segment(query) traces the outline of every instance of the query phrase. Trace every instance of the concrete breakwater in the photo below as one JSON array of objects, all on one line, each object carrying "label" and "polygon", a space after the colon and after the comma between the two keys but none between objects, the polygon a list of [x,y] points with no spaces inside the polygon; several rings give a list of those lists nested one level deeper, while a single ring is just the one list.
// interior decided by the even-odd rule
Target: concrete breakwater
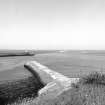
[{"label": "concrete breakwater", "polygon": [[38,96],[42,98],[40,99],[44,98],[46,100],[56,97],[62,93],[64,91],[68,90],[73,82],[74,83],[75,83],[79,81],[79,78],[69,78],[57,72],[52,70],[45,66],[35,61],[32,61],[28,62],[24,65],[34,70],[38,73],[42,81],[43,82],[47,85],[46,86],[40,90],[39,90],[38,94],[40,95]]}]

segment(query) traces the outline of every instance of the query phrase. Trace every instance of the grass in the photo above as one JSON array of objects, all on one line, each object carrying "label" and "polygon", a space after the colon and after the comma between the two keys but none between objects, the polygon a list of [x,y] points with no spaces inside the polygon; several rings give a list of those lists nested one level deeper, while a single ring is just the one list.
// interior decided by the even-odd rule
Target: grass
[{"label": "grass", "polygon": [[93,73],[85,77],[82,77],[78,83],[76,84],[72,84],[72,88],[67,91],[64,92],[59,96],[55,99],[51,100],[46,100],[48,101],[42,100],[40,100],[38,104],[39,105],[105,105],[105,83],[104,85],[105,81],[105,75],[100,73],[94,72],[96,73]]}]

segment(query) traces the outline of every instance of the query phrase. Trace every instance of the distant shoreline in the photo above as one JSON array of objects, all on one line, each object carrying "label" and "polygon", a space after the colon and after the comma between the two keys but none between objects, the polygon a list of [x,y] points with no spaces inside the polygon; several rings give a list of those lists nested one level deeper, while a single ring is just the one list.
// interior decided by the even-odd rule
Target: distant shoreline
[{"label": "distant shoreline", "polygon": [[0,53],[0,57],[5,57],[18,56],[34,56],[35,55],[35,51],[31,50],[1,50]]}]

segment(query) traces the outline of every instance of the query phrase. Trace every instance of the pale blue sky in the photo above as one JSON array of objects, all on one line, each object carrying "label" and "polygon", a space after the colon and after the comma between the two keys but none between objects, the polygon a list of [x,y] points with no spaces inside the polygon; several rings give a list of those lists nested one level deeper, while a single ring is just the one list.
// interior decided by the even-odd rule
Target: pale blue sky
[{"label": "pale blue sky", "polygon": [[23,49],[27,48],[40,49],[105,49],[105,0],[0,0],[0,48],[3,49],[11,48],[14,49]]}]

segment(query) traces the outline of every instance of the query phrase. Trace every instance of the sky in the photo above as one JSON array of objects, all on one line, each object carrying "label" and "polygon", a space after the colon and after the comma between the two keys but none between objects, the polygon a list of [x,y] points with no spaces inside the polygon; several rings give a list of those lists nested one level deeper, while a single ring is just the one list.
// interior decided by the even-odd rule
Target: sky
[{"label": "sky", "polygon": [[85,50],[98,49],[105,50],[105,0],[0,0],[0,49],[81,49]]}]

